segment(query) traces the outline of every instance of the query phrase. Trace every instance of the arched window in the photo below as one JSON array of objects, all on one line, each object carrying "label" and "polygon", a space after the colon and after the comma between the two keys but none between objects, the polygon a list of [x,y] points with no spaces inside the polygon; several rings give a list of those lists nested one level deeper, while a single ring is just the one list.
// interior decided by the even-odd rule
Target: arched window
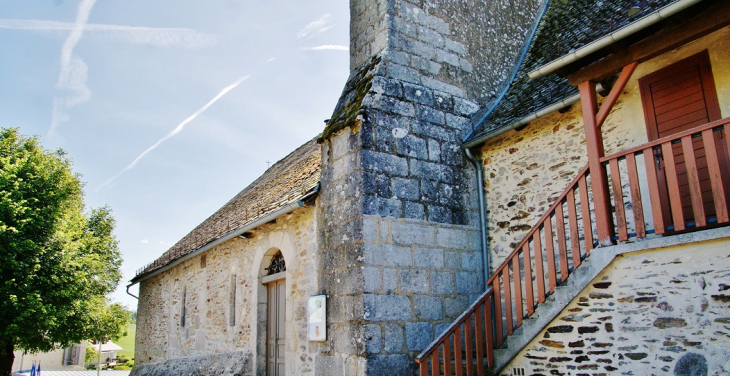
[{"label": "arched window", "polygon": [[277,251],[277,252],[272,258],[269,267],[265,268],[267,275],[271,275],[286,271],[286,264],[283,256],[281,251]]}]

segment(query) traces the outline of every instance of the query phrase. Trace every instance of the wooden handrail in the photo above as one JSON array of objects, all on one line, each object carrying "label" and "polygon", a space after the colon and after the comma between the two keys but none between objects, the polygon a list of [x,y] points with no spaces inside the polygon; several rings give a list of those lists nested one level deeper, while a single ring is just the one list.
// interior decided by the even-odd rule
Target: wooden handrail
[{"label": "wooden handrail", "polygon": [[600,158],[600,162],[604,163],[612,159],[617,159],[633,153],[634,154],[649,148],[654,148],[668,142],[678,140],[685,136],[697,134],[705,130],[717,128],[730,123],[730,116],[713,122],[684,131],[661,138],[651,142],[616,153]]}]

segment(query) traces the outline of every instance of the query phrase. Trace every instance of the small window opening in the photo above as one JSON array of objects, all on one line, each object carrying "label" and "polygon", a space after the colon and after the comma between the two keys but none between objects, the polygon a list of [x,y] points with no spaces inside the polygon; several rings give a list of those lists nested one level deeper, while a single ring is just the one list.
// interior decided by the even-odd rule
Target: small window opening
[{"label": "small window opening", "polygon": [[207,263],[207,259],[205,254],[201,256],[200,263],[200,267],[201,269],[206,267]]},{"label": "small window opening", "polygon": [[230,284],[229,307],[229,326],[235,326],[236,320],[236,275],[232,275],[230,279]]},{"label": "small window opening", "polygon": [[185,286],[182,293],[181,304],[181,319],[180,323],[181,327],[185,327],[186,307],[186,288]]},{"label": "small window opening", "polygon": [[270,266],[264,269],[267,271],[267,275],[271,275],[286,271],[286,267],[284,258],[280,250],[272,257],[271,261]]}]

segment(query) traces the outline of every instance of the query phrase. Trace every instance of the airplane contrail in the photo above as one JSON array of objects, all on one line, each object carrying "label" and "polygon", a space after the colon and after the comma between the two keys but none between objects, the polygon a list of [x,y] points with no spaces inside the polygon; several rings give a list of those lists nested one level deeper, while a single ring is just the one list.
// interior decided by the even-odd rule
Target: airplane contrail
[{"label": "airplane contrail", "polygon": [[215,97],[183,121],[174,129],[167,134],[150,147],[144,151],[138,156],[128,165],[123,169],[100,185],[98,189],[102,188],[115,180],[125,172],[130,170],[135,167],[142,158],[156,148],[162,143],[182,131],[185,126],[196,118],[221,98],[239,85],[244,81],[250,77],[250,75],[242,77],[234,83],[222,89]]}]

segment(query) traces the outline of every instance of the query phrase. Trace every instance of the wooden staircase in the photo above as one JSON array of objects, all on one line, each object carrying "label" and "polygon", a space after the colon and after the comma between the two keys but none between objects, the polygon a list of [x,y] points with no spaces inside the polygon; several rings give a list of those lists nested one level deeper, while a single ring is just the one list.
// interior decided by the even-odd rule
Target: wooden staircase
[{"label": "wooden staircase", "polygon": [[[436,375],[456,376],[491,375],[495,370],[495,349],[508,345],[507,339],[517,331],[576,270],[599,244],[594,230],[600,226],[608,227],[612,243],[633,241],[643,238],[706,229],[728,224],[728,202],[730,198],[730,186],[727,173],[730,169],[730,118],[726,118],[622,152],[601,158],[600,170],[593,172],[587,166],[581,169],[567,188],[487,281],[487,290],[447,329],[416,358],[421,376]],[[609,193],[611,207],[597,208],[611,213],[610,223],[597,223],[596,205],[604,205],[593,200],[595,187]],[[562,305],[567,303],[572,299],[560,299]],[[680,195],[680,187],[690,194]]]}]

